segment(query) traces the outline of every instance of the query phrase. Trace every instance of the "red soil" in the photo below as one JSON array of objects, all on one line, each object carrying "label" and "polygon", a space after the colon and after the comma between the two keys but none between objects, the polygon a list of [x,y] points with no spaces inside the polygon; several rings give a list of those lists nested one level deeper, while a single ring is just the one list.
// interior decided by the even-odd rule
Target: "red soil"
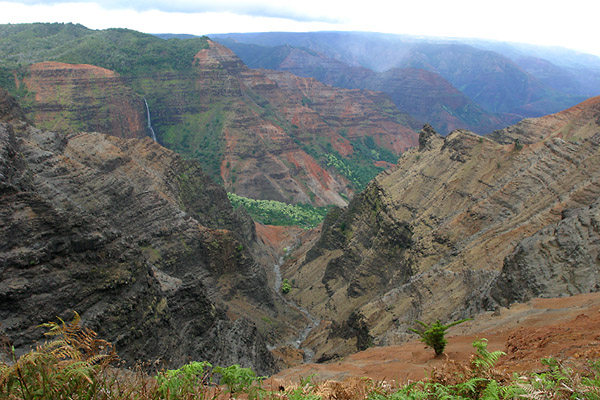
[{"label": "red soil", "polygon": [[552,356],[564,360],[586,360],[600,357],[600,293],[594,293],[565,298],[547,299],[535,299],[525,304],[517,304],[508,309],[504,308],[494,313],[489,312],[449,330],[448,343],[444,357],[434,357],[433,351],[416,340],[399,346],[374,347],[329,364],[305,364],[282,371],[273,377],[277,381],[294,381],[314,373],[316,380],[340,380],[356,377],[368,377],[378,380],[396,380],[402,382],[424,378],[433,367],[441,367],[447,359],[467,362],[473,352],[472,341],[481,338],[488,339],[488,351],[502,350],[508,354],[498,361],[498,367],[508,372],[530,371],[544,369],[539,359]]}]

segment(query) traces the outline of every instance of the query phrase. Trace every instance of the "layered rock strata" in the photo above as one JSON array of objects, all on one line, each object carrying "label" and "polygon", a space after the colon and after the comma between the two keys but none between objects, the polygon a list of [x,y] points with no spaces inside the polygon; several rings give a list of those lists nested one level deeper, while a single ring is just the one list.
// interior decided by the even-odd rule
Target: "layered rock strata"
[{"label": "layered rock strata", "polygon": [[[595,110],[600,99],[595,98],[573,109],[529,123],[531,127],[543,123],[548,130],[539,141],[529,144],[516,143],[504,144],[459,129],[444,138],[427,126],[420,132],[419,147],[404,153],[396,167],[381,174],[344,209],[331,214],[326,219],[322,235],[312,249],[298,262],[288,266],[285,275],[296,282],[300,288],[291,295],[321,318],[341,323],[357,310],[361,312],[376,343],[389,345],[403,340],[415,319],[448,321],[469,316],[479,311],[535,296],[566,295],[594,290],[598,287],[598,246],[597,201],[600,194],[600,127]],[[325,326],[311,338],[319,355],[325,358],[353,351],[353,341],[339,339]],[[582,130],[572,130],[567,142],[558,133],[573,125],[586,127]],[[565,123],[570,115],[587,115],[587,121]],[[557,121],[553,128],[548,121]]]},{"label": "layered rock strata", "polygon": [[[265,283],[267,274],[252,258],[255,234],[254,225],[250,219],[233,211],[224,191],[203,174],[197,163],[187,161],[149,139],[124,139],[97,133],[81,133],[69,136],[40,130],[18,120],[19,116],[2,109],[2,121],[0,128],[0,285],[0,331],[12,340],[19,353],[44,337],[39,324],[60,317],[69,321],[74,310],[80,313],[85,324],[115,344],[118,354],[128,362],[160,360],[166,367],[175,367],[192,360],[206,360],[223,365],[241,363],[263,374],[274,372],[275,365],[264,339],[251,319],[260,320],[263,315],[275,318],[274,299]],[[2,104],[10,103],[2,92]]]},{"label": "layered rock strata", "polygon": [[149,136],[143,99],[129,87],[127,81],[114,72],[97,66],[82,64],[70,64],[55,62],[43,62],[31,65],[23,84],[34,98],[28,111],[33,122],[40,128],[67,133],[73,133],[81,131],[108,133],[115,136],[128,138]]}]

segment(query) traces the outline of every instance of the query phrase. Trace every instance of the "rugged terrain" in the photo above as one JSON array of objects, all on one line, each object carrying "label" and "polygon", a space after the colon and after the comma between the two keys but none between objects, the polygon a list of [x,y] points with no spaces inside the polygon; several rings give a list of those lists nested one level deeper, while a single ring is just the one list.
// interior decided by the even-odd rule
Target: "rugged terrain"
[{"label": "rugged terrain", "polygon": [[554,357],[568,366],[577,365],[585,367],[587,361],[597,359],[600,352],[600,294],[594,293],[563,298],[533,299],[526,303],[521,303],[479,315],[472,320],[448,330],[448,343],[443,356],[435,357],[432,350],[419,341],[412,340],[404,344],[393,346],[374,347],[332,362],[321,364],[305,364],[286,369],[273,376],[269,384],[276,385],[298,382],[302,378],[312,375],[315,382],[330,380],[340,381],[366,377],[379,381],[395,381],[403,384],[428,377],[434,369],[440,370],[448,360],[467,363],[474,352],[472,341],[484,338],[488,340],[488,350],[493,351],[499,350],[505,352],[496,365],[499,371],[511,373],[542,372],[548,368],[541,363],[542,358]]},{"label": "rugged terrain", "polygon": [[487,133],[495,129],[502,128],[521,119],[515,114],[497,114],[489,113],[470,99],[439,74],[419,68],[394,68],[381,72],[358,66],[352,66],[308,49],[293,47],[288,45],[271,47],[240,43],[232,40],[220,39],[221,43],[234,51],[251,68],[264,68],[287,71],[299,76],[312,77],[326,84],[346,88],[355,88],[379,91],[388,94],[399,110],[412,116],[420,121],[425,121],[433,126],[436,130],[444,135],[457,128],[466,128],[478,133]]},{"label": "rugged terrain", "polygon": [[[355,85],[368,85],[369,89],[383,88],[395,98],[404,90],[419,98],[419,103],[428,102],[431,106],[444,105],[446,113],[433,107],[424,122],[431,123],[443,134],[443,120],[450,118],[448,122],[461,123],[458,127],[471,129],[479,133],[487,133],[484,127],[500,126],[497,121],[513,123],[525,117],[537,117],[556,112],[574,105],[588,97],[600,95],[600,61],[598,57],[564,49],[479,40],[433,38],[362,32],[269,32],[265,33],[238,33],[210,35],[239,51],[251,66],[267,62],[272,68],[291,69],[302,75],[328,80],[342,87],[364,87]],[[409,74],[411,68],[426,71],[437,78],[426,82],[393,78],[397,73]],[[465,96],[459,103],[455,92],[446,90],[448,83]],[[410,92],[411,84],[418,84],[422,91]],[[430,90],[445,94],[436,101]],[[244,50],[247,45],[254,46]]]},{"label": "rugged terrain", "polygon": [[209,175],[231,192],[247,197],[322,206],[332,204],[343,205],[375,175],[396,161],[399,153],[416,144],[417,137],[413,118],[399,112],[391,101],[381,93],[333,88],[313,79],[299,78],[288,73],[251,70],[229,50],[205,38],[163,40],[153,36],[126,30],[93,31],[80,26],[68,24],[32,24],[0,27],[0,53],[4,57],[0,67],[0,83],[18,97],[29,118],[43,128],[60,132],[97,131],[121,137],[137,137],[151,134],[145,125],[151,121],[159,143],[187,157],[198,160]]},{"label": "rugged terrain", "polygon": [[[352,352],[371,336],[376,344],[396,344],[406,339],[406,329],[415,319],[448,321],[536,296],[552,296],[590,292],[598,289],[598,246],[600,235],[598,220],[600,122],[600,97],[560,113],[509,128],[505,132],[522,131],[524,141],[494,140],[459,129],[444,138],[427,126],[420,132],[419,147],[403,154],[397,166],[381,174],[345,208],[330,213],[324,223],[322,234],[311,249],[284,268],[284,275],[298,286],[290,293],[297,301],[323,320],[320,328],[306,342],[317,351],[317,358],[324,360]],[[547,129],[542,138],[530,144],[524,144],[526,137],[532,137],[540,125]]]},{"label": "rugged terrain", "polygon": [[102,68],[84,64],[70,64],[54,62],[42,62],[30,66],[26,77],[23,82],[16,81],[17,85],[24,85],[33,98],[29,110],[29,115],[38,128],[68,133],[85,132],[102,132],[125,138],[148,136],[145,107],[142,99],[128,86],[126,81],[115,72]]},{"label": "rugged terrain", "polygon": [[[312,79],[297,77],[288,73],[248,69],[231,51],[216,43],[209,41],[209,49],[201,50],[196,56],[196,85],[199,94],[204,93],[207,109],[213,104],[222,104],[219,117],[213,109],[209,111],[221,126],[220,137],[223,157],[220,170],[226,188],[238,194],[254,198],[265,198],[294,203],[333,204],[345,204],[344,197],[350,197],[353,187],[362,184],[365,177],[359,175],[362,166],[371,169],[376,161],[393,161],[393,157],[382,157],[382,151],[397,155],[416,143],[416,137],[411,128],[407,127],[389,100],[376,93],[331,88]],[[186,131],[173,128],[163,138],[165,144],[176,148]],[[356,164],[351,172],[346,160],[353,160]],[[367,154],[366,158],[360,151],[361,147]]]},{"label": "rugged terrain", "polygon": [[11,339],[18,353],[42,338],[43,331],[37,325],[57,318],[70,319],[74,310],[81,314],[84,323],[115,344],[120,355],[129,362],[158,360],[166,366],[178,366],[191,360],[207,360],[224,365],[241,363],[263,373],[271,373],[277,367],[256,324],[268,318],[287,320],[276,310],[276,300],[266,283],[268,274],[255,260],[261,253],[253,222],[246,216],[233,211],[224,190],[204,174],[197,163],[185,160],[150,139],[125,139],[98,133],[60,134],[37,129],[25,122],[16,102],[0,91],[0,233],[0,305],[1,333]]}]

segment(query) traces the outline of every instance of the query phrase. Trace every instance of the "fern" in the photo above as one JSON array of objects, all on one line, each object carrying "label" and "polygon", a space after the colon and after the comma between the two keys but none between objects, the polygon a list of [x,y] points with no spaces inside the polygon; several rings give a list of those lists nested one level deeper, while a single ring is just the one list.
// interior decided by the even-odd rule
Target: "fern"
[{"label": "fern", "polygon": [[475,340],[472,344],[476,350],[476,354],[471,358],[471,364],[474,370],[479,373],[485,372],[494,367],[500,357],[507,354],[501,351],[488,352],[487,348],[488,339],[478,339],[480,340]]},{"label": "fern", "polygon": [[99,390],[98,377],[117,357],[112,347],[108,342],[96,338],[95,332],[81,327],[79,314],[75,313],[72,323],[67,323],[59,318],[60,323],[54,322],[40,325],[50,329],[44,334],[55,339],[42,345],[17,359],[12,349],[13,366],[3,364],[0,377],[0,394],[8,398],[27,399],[68,399],[75,398],[80,399],[93,398]]}]

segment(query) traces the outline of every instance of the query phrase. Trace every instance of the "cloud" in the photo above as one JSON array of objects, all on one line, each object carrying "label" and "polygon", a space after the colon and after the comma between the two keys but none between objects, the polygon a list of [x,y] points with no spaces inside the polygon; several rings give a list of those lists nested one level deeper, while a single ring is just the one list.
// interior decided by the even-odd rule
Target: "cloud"
[{"label": "cloud", "polygon": [[327,13],[331,10],[316,1],[268,0],[174,0],[170,1],[152,0],[133,0],[129,1],[117,0],[19,0],[19,3],[30,5],[53,5],[69,3],[94,3],[108,10],[129,9],[137,11],[148,11],[153,10],[171,13],[192,13],[225,12],[241,15],[258,16],[272,18],[280,18],[304,22],[309,21],[333,23],[342,22],[343,18]]}]

